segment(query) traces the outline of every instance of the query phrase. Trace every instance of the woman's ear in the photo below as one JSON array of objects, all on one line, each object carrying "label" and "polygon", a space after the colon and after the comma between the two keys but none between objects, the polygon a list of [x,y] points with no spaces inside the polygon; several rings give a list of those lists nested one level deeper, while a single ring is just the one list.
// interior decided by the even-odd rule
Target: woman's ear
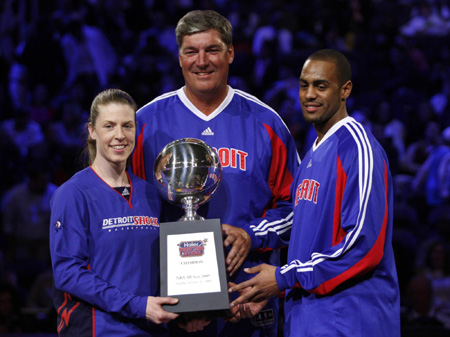
[{"label": "woman's ear", "polygon": [[96,139],[96,135],[95,130],[92,124],[93,123],[88,123],[88,128],[89,134],[91,139],[95,140]]}]

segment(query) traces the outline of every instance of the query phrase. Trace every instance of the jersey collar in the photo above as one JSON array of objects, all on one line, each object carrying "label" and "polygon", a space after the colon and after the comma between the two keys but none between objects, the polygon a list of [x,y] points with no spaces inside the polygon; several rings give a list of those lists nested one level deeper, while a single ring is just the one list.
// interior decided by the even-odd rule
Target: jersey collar
[{"label": "jersey collar", "polygon": [[201,112],[198,108],[193,105],[186,95],[183,87],[177,90],[177,94],[180,99],[187,108],[199,118],[205,121],[210,121],[216,117],[228,106],[231,101],[233,97],[235,92],[232,87],[228,86],[228,91],[227,95],[221,104],[217,108],[217,109],[207,116]]}]

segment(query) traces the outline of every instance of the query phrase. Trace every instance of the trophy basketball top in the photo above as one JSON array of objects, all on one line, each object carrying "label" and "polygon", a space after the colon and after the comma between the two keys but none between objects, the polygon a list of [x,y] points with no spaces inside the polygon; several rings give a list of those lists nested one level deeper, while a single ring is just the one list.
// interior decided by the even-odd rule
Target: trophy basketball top
[{"label": "trophy basketball top", "polygon": [[182,138],[174,141],[166,145],[156,158],[154,166],[154,178],[159,191],[163,198],[170,202],[183,207],[187,204],[191,204],[197,207],[210,199],[215,192],[221,180],[222,174],[222,167],[218,156],[215,150],[203,141],[193,138]]}]

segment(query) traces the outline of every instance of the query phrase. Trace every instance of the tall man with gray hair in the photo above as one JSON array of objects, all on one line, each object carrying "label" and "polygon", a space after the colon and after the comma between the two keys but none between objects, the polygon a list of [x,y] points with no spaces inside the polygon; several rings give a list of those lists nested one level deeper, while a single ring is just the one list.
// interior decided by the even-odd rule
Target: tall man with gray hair
[{"label": "tall man with gray hair", "polygon": [[[222,181],[215,195],[208,204],[199,207],[198,213],[206,219],[221,218],[225,239],[224,244],[228,249],[226,258],[229,281],[236,283],[243,282],[250,277],[241,267],[249,268],[262,263],[279,264],[279,251],[269,249],[251,249],[249,234],[242,227],[258,226],[287,215],[291,210],[290,184],[299,161],[295,143],[286,125],[275,111],[255,97],[228,85],[228,72],[234,58],[234,48],[232,44],[232,28],[230,22],[217,12],[208,10],[188,12],[177,24],[176,35],[179,50],[179,62],[185,82],[184,86],[177,90],[163,94],[140,109],[137,114],[138,130],[136,149],[133,158],[133,172],[143,178],[152,182],[154,160],[165,145],[179,138],[198,138],[217,150],[223,169]],[[229,322],[222,319],[214,320],[195,336],[277,336],[278,298],[273,298],[261,303],[241,306],[232,310],[235,315]],[[183,214],[179,208],[165,203],[164,215],[167,221],[177,220]],[[183,335],[183,330],[175,330],[174,335]]]}]

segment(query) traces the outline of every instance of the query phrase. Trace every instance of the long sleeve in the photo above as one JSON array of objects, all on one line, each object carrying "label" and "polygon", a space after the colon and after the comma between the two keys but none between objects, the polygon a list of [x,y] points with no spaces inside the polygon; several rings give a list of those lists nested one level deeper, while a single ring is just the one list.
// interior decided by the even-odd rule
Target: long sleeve
[{"label": "long sleeve", "polygon": [[268,181],[272,195],[272,201],[270,206],[264,213],[264,217],[254,219],[248,224],[243,226],[252,239],[252,249],[263,248],[278,248],[287,244],[292,224],[292,200],[290,190],[293,179],[293,175],[298,166],[300,160],[296,151],[295,144],[290,136],[285,134],[286,130],[282,128],[275,130],[269,126],[265,125],[271,141],[272,153],[272,159],[270,167],[270,173]]},{"label": "long sleeve", "polygon": [[134,295],[123,291],[98,275],[95,270],[91,270],[92,258],[89,246],[89,225],[90,221],[87,202],[81,193],[73,188],[60,188],[55,194],[51,203],[50,248],[56,288],[69,293],[96,307],[108,312],[113,312],[129,318],[145,318],[145,313],[147,297]]},{"label": "long sleeve", "polygon": [[359,124],[350,122],[315,151],[310,151],[303,161],[309,165],[303,166],[295,182],[296,187],[293,232],[291,237],[288,264],[277,269],[276,276],[280,289],[287,289],[298,285],[308,291],[318,294],[326,294],[348,280],[360,277],[377,267],[382,260],[385,248],[387,235],[392,229],[392,184],[387,159],[384,152],[371,135],[369,136]]}]

